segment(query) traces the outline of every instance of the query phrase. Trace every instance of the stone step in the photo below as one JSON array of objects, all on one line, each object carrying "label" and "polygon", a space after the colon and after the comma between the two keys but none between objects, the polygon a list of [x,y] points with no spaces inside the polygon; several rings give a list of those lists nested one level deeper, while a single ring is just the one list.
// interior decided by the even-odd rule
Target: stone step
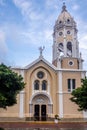
[{"label": "stone step", "polygon": [[6,128],[3,130],[62,130],[59,128],[60,129],[50,128]]},{"label": "stone step", "polygon": [[0,122],[4,121],[2,122],[6,121],[10,121],[8,122],[13,121],[25,121],[25,118],[21,118],[13,117],[0,117]]},{"label": "stone step", "polygon": [[87,118],[64,118],[59,121],[63,122],[87,122]]}]

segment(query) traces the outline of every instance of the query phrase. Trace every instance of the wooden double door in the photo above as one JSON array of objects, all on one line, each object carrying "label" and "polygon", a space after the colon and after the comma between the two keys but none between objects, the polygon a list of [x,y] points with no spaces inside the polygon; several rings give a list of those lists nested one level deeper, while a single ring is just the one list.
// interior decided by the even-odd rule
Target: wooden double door
[{"label": "wooden double door", "polygon": [[42,105],[37,104],[35,105],[34,106],[34,118],[35,120],[40,121],[41,120],[42,121],[46,121],[46,114],[47,116],[46,111],[46,105],[42,104]]}]

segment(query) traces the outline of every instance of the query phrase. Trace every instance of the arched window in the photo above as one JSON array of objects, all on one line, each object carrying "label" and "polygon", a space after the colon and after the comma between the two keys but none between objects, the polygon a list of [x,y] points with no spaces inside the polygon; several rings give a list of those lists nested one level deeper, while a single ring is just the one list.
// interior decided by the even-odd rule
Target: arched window
[{"label": "arched window", "polygon": [[60,24],[63,22],[60,20],[59,23]]},{"label": "arched window", "polygon": [[39,82],[40,81],[36,80],[34,82],[34,90],[39,90]]},{"label": "arched window", "polygon": [[70,23],[70,19],[67,19],[67,23],[69,24]]},{"label": "arched window", "polygon": [[59,49],[63,49],[63,43],[59,43]]},{"label": "arched window", "polygon": [[42,82],[42,90],[47,90],[47,82],[48,81],[44,80]]},{"label": "arched window", "polygon": [[72,55],[72,44],[73,43],[69,42],[67,44],[67,55],[70,56]]}]

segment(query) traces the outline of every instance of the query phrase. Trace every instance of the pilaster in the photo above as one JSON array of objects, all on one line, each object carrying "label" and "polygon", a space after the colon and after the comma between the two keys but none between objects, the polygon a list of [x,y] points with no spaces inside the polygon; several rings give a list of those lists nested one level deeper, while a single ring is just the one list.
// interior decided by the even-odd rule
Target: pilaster
[{"label": "pilaster", "polygon": [[22,118],[24,117],[24,99],[25,93],[26,92],[22,91],[20,93],[20,97],[19,110],[19,117]]},{"label": "pilaster", "polygon": [[59,85],[58,83],[59,89],[59,117],[62,118],[63,118],[63,98],[62,85],[62,71],[59,71],[59,79],[58,77],[59,81],[58,79]]}]

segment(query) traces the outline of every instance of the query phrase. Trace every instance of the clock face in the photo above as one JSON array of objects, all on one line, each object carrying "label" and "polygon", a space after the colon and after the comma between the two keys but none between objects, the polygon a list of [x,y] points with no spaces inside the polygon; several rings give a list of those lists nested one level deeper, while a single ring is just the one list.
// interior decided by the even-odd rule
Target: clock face
[{"label": "clock face", "polygon": [[37,77],[41,79],[44,77],[44,73],[41,71],[40,70],[37,74]]}]

